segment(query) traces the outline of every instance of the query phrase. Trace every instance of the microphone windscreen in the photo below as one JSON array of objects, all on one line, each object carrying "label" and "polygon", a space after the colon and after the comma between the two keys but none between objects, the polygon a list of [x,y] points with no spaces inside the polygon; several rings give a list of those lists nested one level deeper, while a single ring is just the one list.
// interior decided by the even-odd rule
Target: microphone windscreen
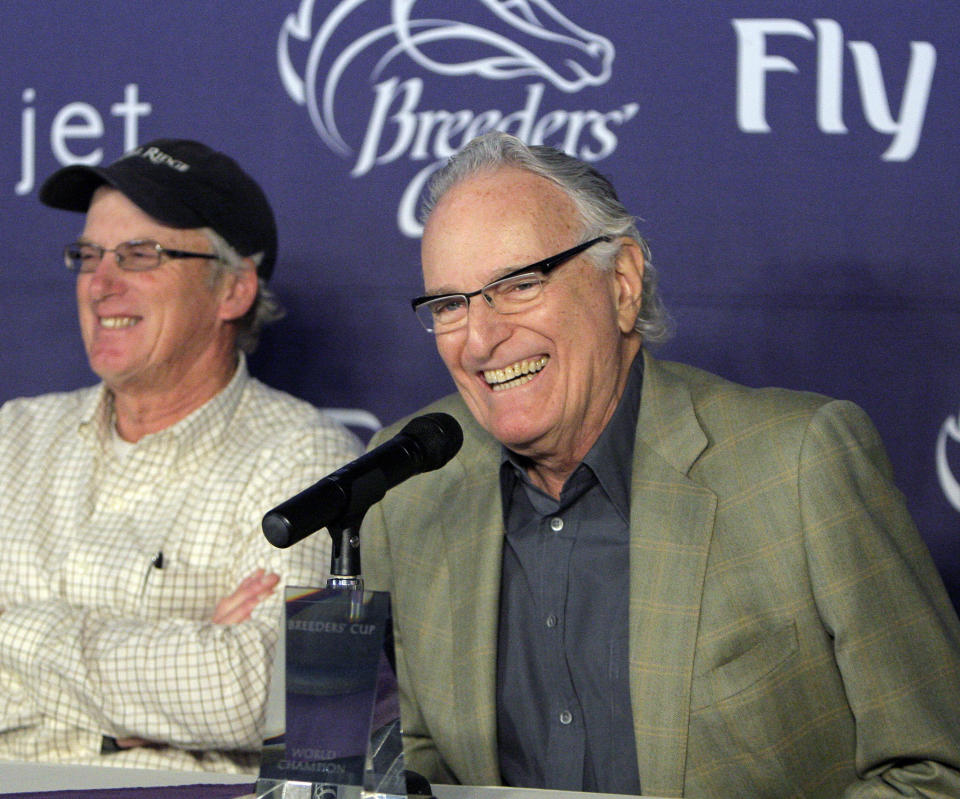
[{"label": "microphone windscreen", "polygon": [[421,451],[420,471],[429,471],[442,467],[459,451],[463,441],[462,428],[455,418],[445,413],[437,412],[419,416],[413,419],[402,429],[401,434],[415,440]]}]

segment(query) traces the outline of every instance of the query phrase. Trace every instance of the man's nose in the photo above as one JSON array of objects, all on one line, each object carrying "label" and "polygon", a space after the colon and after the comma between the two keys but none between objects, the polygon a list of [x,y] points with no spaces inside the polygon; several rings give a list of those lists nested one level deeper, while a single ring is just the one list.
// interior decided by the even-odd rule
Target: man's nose
[{"label": "man's nose", "polygon": [[494,351],[496,347],[510,335],[513,325],[508,316],[498,313],[481,295],[471,299],[467,309],[467,318],[466,322],[467,340],[466,345],[471,355],[478,358],[486,357]]},{"label": "man's nose", "polygon": [[90,294],[96,300],[114,292],[119,279],[123,274],[116,252],[107,249],[93,271],[87,273],[90,277]]}]

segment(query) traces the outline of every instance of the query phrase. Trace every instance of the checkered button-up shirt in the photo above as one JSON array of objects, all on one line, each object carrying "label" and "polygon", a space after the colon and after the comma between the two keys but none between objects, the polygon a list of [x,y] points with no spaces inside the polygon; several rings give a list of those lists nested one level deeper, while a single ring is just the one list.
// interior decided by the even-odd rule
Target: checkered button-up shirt
[{"label": "checkered button-up shirt", "polygon": [[[238,770],[255,768],[261,738],[270,670],[278,635],[283,583],[243,624],[215,625],[211,620],[216,604],[258,567],[278,572],[286,585],[323,585],[329,565],[329,537],[319,533],[284,551],[269,545],[259,525],[265,511],[359,454],[359,443],[351,434],[306,403],[269,388],[249,376],[242,358],[235,377],[221,393],[182,421],[119,452],[112,442],[113,397],[104,386],[7,402],[0,415],[0,758],[192,769]],[[141,738],[165,744],[101,755],[102,736]]]}]

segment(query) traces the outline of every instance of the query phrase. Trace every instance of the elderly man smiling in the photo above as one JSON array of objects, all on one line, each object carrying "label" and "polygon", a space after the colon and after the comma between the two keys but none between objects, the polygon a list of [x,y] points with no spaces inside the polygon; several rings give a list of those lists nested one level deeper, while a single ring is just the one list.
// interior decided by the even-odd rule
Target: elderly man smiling
[{"label": "elderly man smiling", "polygon": [[278,580],[297,585],[322,585],[329,559],[322,537],[284,552],[268,545],[259,528],[264,510],[357,454],[354,436],[307,404],[264,386],[248,374],[244,353],[254,348],[261,325],[278,317],[278,305],[265,286],[276,261],[277,237],[273,213],[260,187],[229,157],[193,140],[158,140],[135,150],[108,167],[73,166],[54,173],[39,194],[48,206],[87,213],[81,235],[64,249],[66,265],[75,275],[80,328],[91,368],[103,381],[96,387],[9,402],[0,409],[0,758],[196,769],[253,770],[258,761],[271,663],[279,628]]},{"label": "elderly man smiling", "polygon": [[407,764],[434,781],[690,797],[960,796],[960,624],[896,489],[876,431],[858,407],[813,394],[738,386],[697,369],[653,358],[645,345],[663,338],[664,324],[647,247],[607,179],[573,157],[493,132],[470,143],[432,181],[421,248],[425,294],[412,302],[460,391],[430,407],[456,415],[464,427],[464,447],[445,468],[401,484],[369,512],[361,532],[367,586],[392,591]]}]

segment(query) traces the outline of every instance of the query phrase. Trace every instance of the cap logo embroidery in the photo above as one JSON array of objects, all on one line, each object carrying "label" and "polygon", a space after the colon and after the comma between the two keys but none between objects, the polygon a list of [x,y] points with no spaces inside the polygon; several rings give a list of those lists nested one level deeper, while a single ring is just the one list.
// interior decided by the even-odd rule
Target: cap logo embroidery
[{"label": "cap logo embroidery", "polygon": [[127,157],[137,156],[149,160],[154,164],[167,166],[180,172],[185,172],[190,169],[190,165],[182,161],[171,156],[155,147],[151,147],[145,148],[139,147],[131,151]]}]

